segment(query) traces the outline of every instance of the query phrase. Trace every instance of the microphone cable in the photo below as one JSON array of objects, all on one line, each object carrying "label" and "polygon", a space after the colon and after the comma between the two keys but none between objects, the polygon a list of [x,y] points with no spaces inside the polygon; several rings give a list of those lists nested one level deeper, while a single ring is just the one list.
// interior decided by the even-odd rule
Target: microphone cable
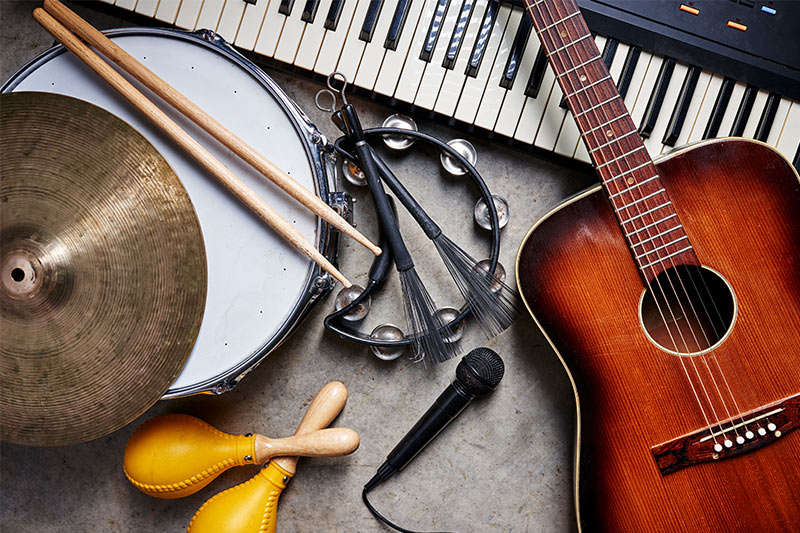
[{"label": "microphone cable", "polygon": [[[371,487],[369,483],[364,486],[362,493],[362,499],[364,503],[373,516],[386,525],[402,533],[429,533],[427,532],[420,532],[409,530],[395,524],[385,517],[378,511],[373,506],[369,501],[367,494],[377,483],[373,484]],[[443,533],[451,533],[449,532],[440,532]]]}]

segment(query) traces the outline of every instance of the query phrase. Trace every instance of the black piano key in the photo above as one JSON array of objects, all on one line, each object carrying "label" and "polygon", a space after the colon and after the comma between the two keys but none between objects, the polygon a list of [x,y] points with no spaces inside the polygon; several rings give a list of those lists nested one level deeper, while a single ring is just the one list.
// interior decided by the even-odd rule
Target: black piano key
[{"label": "black piano key", "polygon": [[301,16],[301,20],[308,23],[313,23],[319,6],[319,0],[306,0]]},{"label": "black piano key", "polygon": [[750,114],[752,110],[753,104],[758,91],[756,87],[748,84],[745,89],[744,94],[731,129],[730,136],[741,137],[743,133]]},{"label": "black piano key", "polygon": [[781,98],[775,93],[770,93],[761,116],[756,130],[755,139],[762,142],[766,142],[776,115]]},{"label": "black piano key", "polygon": [[439,37],[450,0],[437,0],[437,4],[420,54],[420,59],[426,62],[430,62],[437,42]]},{"label": "black piano key", "polygon": [[730,99],[731,94],[736,82],[731,78],[725,77],[723,81],[716,99],[707,125],[703,135],[703,140],[716,137]]},{"label": "black piano key", "polygon": [[336,31],[342,12],[344,5],[345,0],[332,0],[332,2],[329,9],[325,20],[324,27],[328,30],[332,31]]},{"label": "black piano key", "polygon": [[[606,66],[609,70],[617,49],[619,42],[615,39],[610,38],[605,41],[603,52],[602,50],[601,56]],[[562,96],[559,106],[564,109],[567,109],[567,105],[566,96]]]},{"label": "black piano key", "polygon": [[294,5],[294,0],[281,0],[280,5],[278,11],[282,14],[288,16],[290,15]]},{"label": "black piano key", "polygon": [[639,58],[641,53],[641,48],[635,46],[631,46],[628,51],[620,76],[618,83],[618,90],[622,98],[624,99],[629,88]]},{"label": "black piano key", "polygon": [[640,135],[644,138],[648,138],[654,127],[661,109],[672,74],[674,70],[675,60],[670,58],[665,58],[658,73],[653,92],[652,92],[639,129]]},{"label": "black piano key", "polygon": [[390,50],[396,50],[408,14],[411,0],[398,0],[398,3],[394,12],[386,38],[384,42],[384,47]]},{"label": "black piano key", "polygon": [[503,76],[500,81],[500,86],[510,90],[512,87],[517,74],[519,65],[530,35],[532,26],[532,21],[530,17],[524,16],[521,21],[516,33],[504,71]]},{"label": "black piano key", "polygon": [[799,145],[797,150],[792,161],[792,164],[799,173],[800,171],[800,145]]},{"label": "black piano key", "polygon": [[464,39],[465,33],[475,5],[475,0],[464,0],[455,26],[443,60],[442,67],[449,69],[453,69],[462,44]]},{"label": "black piano key", "polygon": [[257,0],[244,0],[244,2],[248,4],[255,5],[257,4]]},{"label": "black piano key", "polygon": [[536,98],[540,89],[546,70],[548,64],[547,59],[543,48],[540,48],[534,62],[531,74],[528,80],[526,87],[525,94],[527,97]]},{"label": "black piano key", "polygon": [[674,108],[664,137],[662,143],[668,146],[673,147],[679,136],[686,118],[687,112],[696,88],[701,71],[700,67],[694,66],[690,66],[688,70],[679,94],[678,99]]},{"label": "black piano key", "polygon": [[472,50],[465,74],[470,77],[476,77],[492,32],[495,24],[499,7],[499,2],[495,0],[490,0],[488,4],[481,23],[480,29]]},{"label": "black piano key", "polygon": [[383,5],[383,0],[370,0],[370,1],[359,35],[359,39],[366,42],[371,42],[375,27]]}]

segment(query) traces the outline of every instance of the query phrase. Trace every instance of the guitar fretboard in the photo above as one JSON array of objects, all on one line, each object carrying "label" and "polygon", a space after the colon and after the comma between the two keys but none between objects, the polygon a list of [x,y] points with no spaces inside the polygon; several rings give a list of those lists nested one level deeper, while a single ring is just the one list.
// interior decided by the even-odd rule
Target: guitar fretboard
[{"label": "guitar fretboard", "polygon": [[670,266],[680,264],[699,264],[692,247],[646,148],[574,0],[526,0],[527,10],[546,55],[575,119],[591,159],[598,173],[637,264],[646,280],[650,280]]}]

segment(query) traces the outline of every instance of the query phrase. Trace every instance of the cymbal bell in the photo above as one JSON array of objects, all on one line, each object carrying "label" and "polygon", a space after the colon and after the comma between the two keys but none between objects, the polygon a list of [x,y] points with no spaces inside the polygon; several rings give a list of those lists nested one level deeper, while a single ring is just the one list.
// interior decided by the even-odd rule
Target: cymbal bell
[{"label": "cymbal bell", "polygon": [[204,311],[206,288],[206,261],[201,229],[188,195],[169,164],[145,138],[125,122],[99,107],[65,95],[20,92],[0,95],[0,171],[0,439],[16,443],[47,446],[79,443],[110,433],[137,418],[161,397],[183,368],[196,339]]}]

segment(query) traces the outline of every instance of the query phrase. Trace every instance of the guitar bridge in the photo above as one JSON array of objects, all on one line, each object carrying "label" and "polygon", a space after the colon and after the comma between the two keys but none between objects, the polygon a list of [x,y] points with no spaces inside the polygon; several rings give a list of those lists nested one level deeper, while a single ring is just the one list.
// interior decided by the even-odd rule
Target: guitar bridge
[{"label": "guitar bridge", "polygon": [[652,447],[651,450],[661,474],[666,475],[696,464],[717,461],[748,453],[770,444],[797,428],[800,423],[800,393],[774,403],[741,414],[715,425],[711,428],[705,428]]}]

